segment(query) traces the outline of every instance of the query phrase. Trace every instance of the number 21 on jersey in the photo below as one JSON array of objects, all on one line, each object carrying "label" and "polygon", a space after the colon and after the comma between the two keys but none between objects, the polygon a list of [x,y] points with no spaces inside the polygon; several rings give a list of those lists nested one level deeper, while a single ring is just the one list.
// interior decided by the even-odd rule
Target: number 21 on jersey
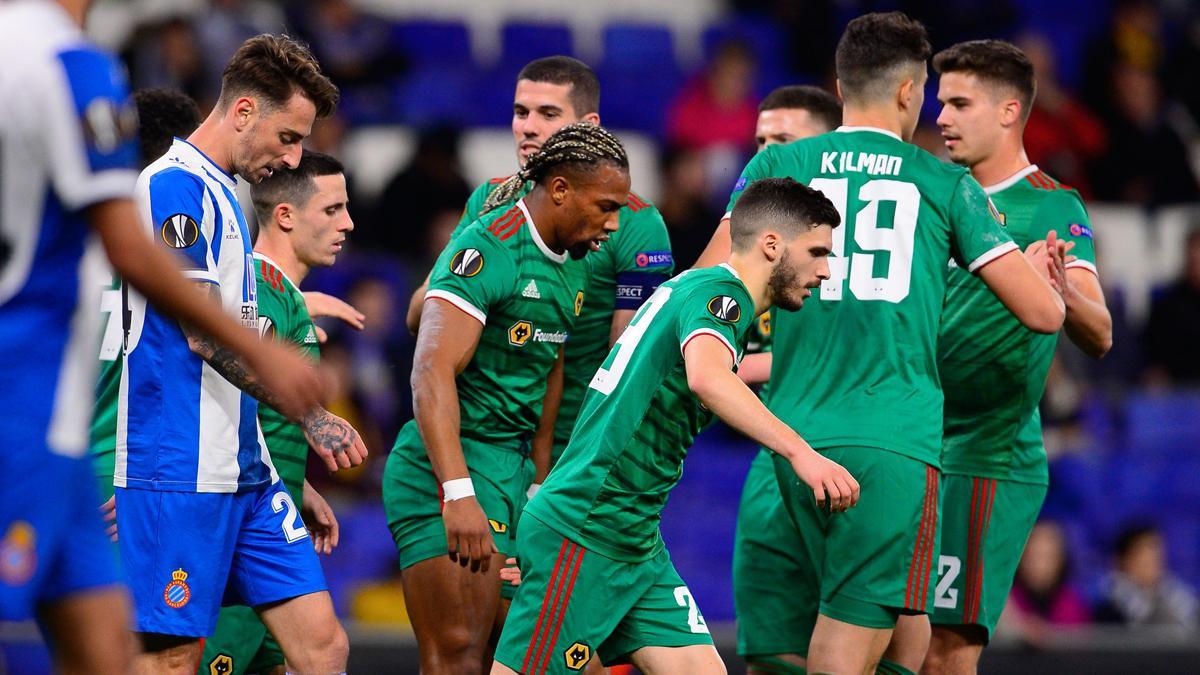
[{"label": "number 21 on jersey", "polygon": [[[909,295],[917,219],[920,206],[920,194],[916,186],[909,182],[886,179],[869,180],[858,189],[857,199],[866,203],[854,215],[854,242],[861,251],[846,256],[846,232],[849,221],[849,178],[814,178],[809,187],[819,190],[833,203],[842,219],[844,225],[833,230],[833,255],[829,258],[830,278],[821,284],[819,298],[823,301],[842,301],[847,278],[852,295],[859,300],[898,303]],[[881,203],[894,203],[891,227],[880,227]],[[875,276],[875,256],[881,252],[889,254],[887,270],[884,276]]]}]

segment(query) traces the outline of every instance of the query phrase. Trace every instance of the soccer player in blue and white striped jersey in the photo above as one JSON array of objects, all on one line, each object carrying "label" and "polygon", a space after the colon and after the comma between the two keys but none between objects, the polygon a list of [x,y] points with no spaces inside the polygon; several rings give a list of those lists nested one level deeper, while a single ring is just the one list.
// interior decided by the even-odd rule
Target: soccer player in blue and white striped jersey
[{"label": "soccer player in blue and white striped jersey", "polygon": [[[137,628],[147,653],[139,658],[138,670],[157,673],[187,672],[201,655],[201,638],[212,634],[223,599],[254,607],[278,640],[290,667],[300,672],[339,672],[345,669],[348,645],[334,611],[312,543],[290,495],[275,473],[256,418],[259,401],[274,405],[275,399],[237,356],[212,341],[203,331],[164,315],[131,292],[126,305],[129,318],[117,417],[116,465],[114,479],[121,559],[134,599]],[[200,293],[216,299],[250,331],[258,328],[256,285],[249,231],[236,196],[236,174],[254,184],[275,172],[296,167],[315,118],[332,114],[339,94],[305,47],[285,36],[261,35],[246,41],[226,66],[216,108],[186,140],[177,139],[167,153],[142,171],[137,187],[138,206],[156,244],[176,254]],[[314,408],[299,420],[310,444],[331,471],[361,463],[366,451],[352,426],[321,408]]]},{"label": "soccer player in blue and white striped jersey", "polygon": [[40,617],[53,647],[60,673],[124,673],[134,648],[128,632],[128,606],[96,508],[96,493],[86,452],[98,328],[97,297],[88,297],[98,282],[80,277],[89,230],[97,234],[116,270],[162,309],[199,327],[226,348],[242,355],[293,416],[314,407],[319,395],[317,380],[298,356],[259,340],[226,317],[215,303],[200,301],[169,255],[153,246],[139,229],[131,196],[136,176],[136,125],[123,70],[114,57],[88,43],[80,29],[88,0],[18,0],[0,5],[0,434],[8,449],[0,455],[0,621]]}]

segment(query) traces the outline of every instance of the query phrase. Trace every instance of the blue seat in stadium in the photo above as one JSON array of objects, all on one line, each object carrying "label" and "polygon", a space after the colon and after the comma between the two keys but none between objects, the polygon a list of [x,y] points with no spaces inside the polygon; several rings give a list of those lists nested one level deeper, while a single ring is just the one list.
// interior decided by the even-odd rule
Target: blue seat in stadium
[{"label": "blue seat in stadium", "polygon": [[1175,392],[1163,394],[1148,394],[1140,393],[1131,395],[1126,403],[1127,442],[1132,450],[1140,454],[1173,455],[1189,455],[1200,451],[1200,392]]},{"label": "blue seat in stadium", "polygon": [[393,28],[393,37],[417,69],[427,65],[466,67],[473,66],[469,32],[467,26],[463,22],[443,21],[427,21],[420,20],[397,23]]},{"label": "blue seat in stadium", "polygon": [[395,118],[387,121],[419,126],[448,123],[453,124],[466,124],[472,122],[476,105],[473,85],[476,80],[476,70],[470,66],[436,65],[429,64],[413,70],[394,85],[393,96]]},{"label": "blue seat in stadium", "polygon": [[602,122],[609,127],[633,129],[656,135],[662,135],[664,111],[682,83],[683,78],[675,56],[672,33],[666,26],[647,24],[614,24],[606,27],[603,34],[604,55],[600,66],[597,70],[602,86]]},{"label": "blue seat in stadium", "polygon": [[603,32],[603,47],[604,51],[602,66],[606,68],[619,68],[637,71],[646,71],[677,68],[672,32],[666,25],[615,23],[607,26]]},{"label": "blue seat in stadium", "polygon": [[504,25],[501,30],[501,63],[518,68],[533,59],[555,55],[574,55],[572,34],[569,25],[557,23],[536,23],[512,22]]}]

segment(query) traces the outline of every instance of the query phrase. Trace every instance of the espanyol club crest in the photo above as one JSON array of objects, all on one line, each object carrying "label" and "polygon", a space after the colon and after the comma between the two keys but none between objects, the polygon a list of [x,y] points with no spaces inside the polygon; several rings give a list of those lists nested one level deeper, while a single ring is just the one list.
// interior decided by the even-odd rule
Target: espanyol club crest
[{"label": "espanyol club crest", "polygon": [[32,525],[24,521],[15,521],[10,526],[0,543],[0,581],[9,586],[19,586],[28,582],[32,577],[36,569],[37,558],[36,551],[36,533]]},{"label": "espanyol club crest", "polygon": [[468,278],[476,275],[481,271],[484,264],[484,258],[479,250],[472,248],[468,248],[460,250],[454,254],[450,263],[451,272],[455,275]]},{"label": "espanyol club crest", "polygon": [[187,604],[190,599],[190,588],[186,582],[188,574],[180,568],[172,573],[173,580],[164,587],[163,598],[165,604],[174,609],[178,609]]},{"label": "espanyol club crest", "polygon": [[721,295],[712,298],[707,305],[708,310],[712,315],[721,320],[732,323],[736,323],[740,317],[740,307],[736,300],[728,296]]}]

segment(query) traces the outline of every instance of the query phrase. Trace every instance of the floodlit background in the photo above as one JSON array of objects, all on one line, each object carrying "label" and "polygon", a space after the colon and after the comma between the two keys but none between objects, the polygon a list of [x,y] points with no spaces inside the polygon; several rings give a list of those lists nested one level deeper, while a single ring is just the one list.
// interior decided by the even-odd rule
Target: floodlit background
[{"label": "floodlit background", "polygon": [[[1200,4],[1190,0],[1147,2],[1011,0],[602,0],[299,0],[288,2],[225,0],[98,0],[88,29],[99,42],[121,53],[137,87],[176,87],[193,96],[207,113],[217,95],[222,67],[242,40],[257,33],[286,31],[307,40],[344,95],[337,117],[318,123],[309,146],[339,156],[348,166],[355,231],[334,269],[315,271],[304,286],[341,295],[369,317],[362,334],[331,323],[322,363],[332,397],[328,407],[363,430],[372,454],[365,466],[331,476],[315,465],[309,479],[333,502],[342,526],[342,546],[324,562],[337,609],[352,631],[352,670],[415,673],[416,663],[380,496],[380,477],[396,432],[411,416],[409,381],[413,341],[402,325],[408,297],[442,247],[474,185],[517,169],[510,123],[514,77],[524,62],[544,55],[571,54],[593,65],[601,81],[601,122],[620,133],[631,154],[634,189],[657,204],[671,232],[677,269],[690,267],[719,219],[735,178],[752,152],[756,107],[763,94],[784,83],[832,84],[832,56],[841,29],[853,16],[875,9],[902,9],[927,24],[935,50],[969,38],[1000,37],[1016,41],[1036,63],[1040,91],[1026,134],[1027,153],[1043,170],[1083,193],[1094,223],[1101,275],[1114,321],[1114,350],[1101,362],[1091,361],[1063,339],[1041,405],[1052,480],[1042,519],[1026,552],[995,647],[984,654],[984,672],[1194,671],[1200,558],[1200,169]],[[732,650],[731,548],[741,483],[756,448],[718,427],[701,436],[663,518],[664,537],[735,672],[742,667]],[[28,626],[0,626],[11,672],[43,672],[49,667]],[[933,76],[916,142],[935,154],[941,151]],[[1121,600],[1110,592],[1118,578],[1134,582],[1148,606]]]}]

